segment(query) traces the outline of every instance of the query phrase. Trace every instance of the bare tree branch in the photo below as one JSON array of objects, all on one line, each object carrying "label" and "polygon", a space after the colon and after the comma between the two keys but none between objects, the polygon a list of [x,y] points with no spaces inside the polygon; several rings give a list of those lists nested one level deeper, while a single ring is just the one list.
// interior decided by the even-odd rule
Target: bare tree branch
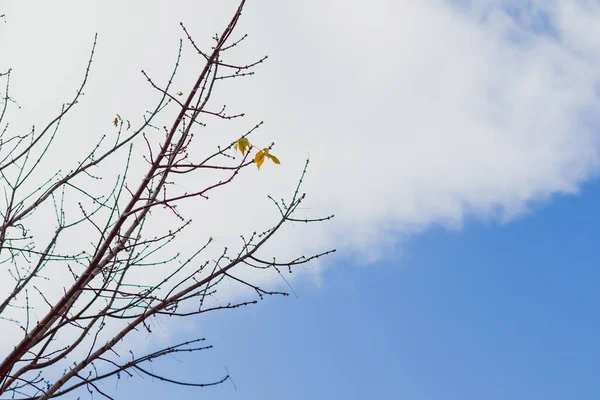
[{"label": "bare tree branch", "polygon": [[[273,269],[291,287],[280,271],[310,262],[335,251],[331,250],[283,261],[267,256],[266,245],[290,222],[326,222],[334,216],[301,219],[295,216],[306,195],[300,192],[308,165],[307,160],[295,190],[287,201],[273,201],[277,209],[269,229],[242,238],[242,245],[232,253],[226,246],[216,259],[204,254],[215,245],[211,238],[184,257],[178,242],[186,233],[191,223],[177,207],[184,201],[209,198],[210,193],[235,183],[251,165],[263,163],[261,157],[280,162],[269,154],[275,144],[260,148],[250,145],[247,138],[262,126],[262,121],[240,135],[238,141],[225,144],[200,156],[193,153],[194,129],[205,126],[201,118],[235,119],[244,117],[244,113],[226,114],[226,104],[213,108],[210,100],[221,79],[250,76],[266,59],[267,55],[244,65],[225,61],[227,54],[245,39],[246,35],[236,41],[230,39],[246,3],[241,0],[228,25],[208,52],[200,49],[185,26],[181,23],[185,36],[205,63],[186,95],[172,92],[172,84],[181,61],[183,41],[181,41],[172,74],[164,86],[158,84],[145,71],[141,72],[160,98],[153,110],[144,114],[144,120],[137,129],[119,115],[113,119],[117,136],[110,144],[105,134],[88,154],[84,154],[70,171],[43,172],[42,163],[55,148],[62,120],[74,112],[88,81],[97,41],[95,37],[83,79],[74,96],[42,129],[12,134],[6,121],[8,106],[19,104],[9,95],[11,70],[0,73],[5,82],[0,111],[0,178],[4,195],[0,197],[0,268],[4,268],[15,281],[7,293],[0,293],[0,319],[4,323],[17,325],[24,334],[0,363],[0,398],[47,399],[63,396],[80,389],[112,399],[100,382],[122,375],[149,377],[177,385],[199,387],[215,385],[230,379],[229,375],[208,382],[187,382],[149,370],[146,364],[166,355],[183,352],[194,353],[212,348],[197,344],[205,339],[190,340],[136,357],[125,360],[119,353],[125,339],[145,330],[150,334],[163,317],[186,318],[220,310],[230,310],[255,304],[266,296],[288,296],[286,292],[265,288],[243,276],[242,270]],[[255,297],[239,302],[220,302],[213,299],[224,280],[254,292]],[[214,180],[183,191],[173,187],[177,177],[208,173]],[[146,169],[138,183],[132,183],[133,143],[142,143],[145,153],[140,159]],[[94,187],[106,170],[121,162],[124,168],[106,190],[100,193]],[[55,228],[49,237],[39,237],[31,221],[48,215],[55,219]],[[140,283],[133,278],[137,272],[169,265],[157,282]],[[55,281],[58,270],[69,279],[60,296],[47,292],[40,283]],[[155,124],[167,109],[174,109],[172,120],[161,131]],[[86,238],[89,247],[80,250],[65,244],[74,236]],[[153,217],[153,213],[167,213],[171,219],[168,226]],[[237,149],[243,154],[241,158],[232,155]]]}]

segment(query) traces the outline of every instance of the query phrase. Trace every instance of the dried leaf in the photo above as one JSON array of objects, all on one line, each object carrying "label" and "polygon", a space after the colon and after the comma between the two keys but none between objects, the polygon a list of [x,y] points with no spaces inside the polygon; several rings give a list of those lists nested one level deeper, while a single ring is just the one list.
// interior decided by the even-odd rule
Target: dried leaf
[{"label": "dried leaf", "polygon": [[257,167],[259,170],[264,161],[265,157],[265,153],[262,151],[258,151],[255,156],[254,160],[257,165]]},{"label": "dried leaf", "polygon": [[246,151],[250,146],[250,143],[248,139],[244,137],[240,138],[234,145],[234,149],[239,151],[244,155]]}]

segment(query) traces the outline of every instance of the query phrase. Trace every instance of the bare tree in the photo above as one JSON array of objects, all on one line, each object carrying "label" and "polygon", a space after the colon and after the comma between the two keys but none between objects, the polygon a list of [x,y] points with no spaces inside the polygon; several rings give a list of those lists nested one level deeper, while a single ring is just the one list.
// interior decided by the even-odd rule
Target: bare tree
[{"label": "bare tree", "polygon": [[[241,134],[239,140],[229,143],[200,158],[192,151],[193,131],[202,127],[201,118],[236,119],[244,114],[227,115],[224,108],[213,111],[210,100],[218,81],[253,74],[252,69],[264,61],[267,56],[245,65],[228,64],[225,57],[245,36],[236,41],[231,38],[246,3],[242,0],[227,27],[215,37],[213,48],[205,52],[198,47],[182,23],[182,29],[191,46],[205,62],[187,94],[173,91],[172,83],[181,59],[182,40],[173,72],[167,84],[162,86],[142,71],[149,84],[160,93],[158,105],[144,115],[144,123],[136,128],[118,114],[115,118],[116,140],[104,138],[67,173],[56,172],[42,179],[41,164],[54,144],[60,123],[80,101],[94,55],[95,39],[83,81],[74,98],[40,131],[33,129],[25,133],[11,134],[6,118],[8,108],[16,103],[9,93],[11,70],[0,74],[5,83],[0,116],[0,174],[4,195],[0,205],[0,263],[14,280],[11,291],[0,294],[0,317],[4,323],[16,324],[23,333],[0,364],[0,398],[41,399],[55,398],[82,389],[111,398],[102,388],[101,381],[134,374],[159,378],[175,384],[197,386],[218,384],[228,379],[228,375],[213,382],[181,382],[174,377],[151,372],[145,364],[168,354],[199,351],[206,348],[198,338],[139,355],[117,349],[125,338],[141,330],[152,332],[153,320],[169,317],[188,317],[218,310],[228,310],[255,303],[264,296],[287,293],[265,290],[236,273],[245,269],[272,269],[279,273],[329,253],[333,250],[282,262],[265,255],[265,245],[289,222],[319,222],[332,218],[300,219],[294,215],[304,198],[301,187],[308,160],[295,189],[287,201],[271,199],[278,214],[271,228],[243,237],[239,249],[232,252],[225,247],[215,259],[203,259],[206,249],[214,244],[212,237],[184,258],[177,255],[164,260],[165,249],[176,248],[190,223],[176,207],[183,201],[207,198],[208,193],[230,184],[248,168],[269,159],[279,162],[271,153],[273,145],[260,149],[251,145],[248,137],[260,127],[262,122]],[[243,302],[219,303],[213,297],[224,278],[255,291],[257,297]],[[105,167],[122,161],[124,168],[108,192],[99,194],[92,188]],[[38,215],[53,210],[55,228],[49,238],[38,238],[28,224]],[[58,271],[69,276],[69,282],[56,299],[44,292],[36,282],[52,279]],[[143,161],[146,169],[140,183],[132,182],[133,142],[145,146]],[[179,177],[205,173],[213,182],[184,192],[174,184]],[[164,273],[154,284],[144,285],[132,279],[137,271],[164,265]],[[82,250],[70,248],[63,238],[83,233],[93,246]],[[167,229],[163,221],[152,217],[153,213],[168,213],[176,228]],[[172,123],[160,130],[154,125],[159,115],[172,115]],[[77,217],[67,216],[68,209]]]}]

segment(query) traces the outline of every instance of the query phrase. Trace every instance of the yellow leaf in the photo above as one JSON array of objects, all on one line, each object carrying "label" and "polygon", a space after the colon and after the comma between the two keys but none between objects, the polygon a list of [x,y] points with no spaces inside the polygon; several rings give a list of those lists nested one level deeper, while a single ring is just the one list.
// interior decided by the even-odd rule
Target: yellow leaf
[{"label": "yellow leaf", "polygon": [[249,148],[250,144],[249,140],[246,138],[244,137],[240,139],[240,145],[242,154],[244,154],[247,148]]},{"label": "yellow leaf", "polygon": [[178,96],[182,96],[183,94],[181,91],[177,93]]},{"label": "yellow leaf", "polygon": [[262,151],[258,151],[255,156],[255,158],[254,160],[257,165],[257,167],[259,170],[262,164],[263,164],[265,157],[265,153]]},{"label": "yellow leaf", "polygon": [[244,155],[247,149],[250,145],[250,143],[248,139],[244,137],[242,137],[235,143],[234,148],[236,150],[238,150]]},{"label": "yellow leaf", "polygon": [[118,120],[119,121],[118,117],[115,117],[113,121],[114,125],[115,126],[119,125],[118,124]]},{"label": "yellow leaf", "polygon": [[280,164],[280,163],[279,159],[275,156],[273,155],[269,155],[269,158],[276,164]]}]

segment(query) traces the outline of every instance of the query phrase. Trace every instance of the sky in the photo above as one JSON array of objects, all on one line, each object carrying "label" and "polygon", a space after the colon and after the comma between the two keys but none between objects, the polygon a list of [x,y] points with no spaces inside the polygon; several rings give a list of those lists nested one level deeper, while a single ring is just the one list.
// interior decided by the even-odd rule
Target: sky
[{"label": "sky", "polygon": [[[582,0],[461,0],[387,1],[330,0],[291,2],[256,0],[248,2],[237,33],[249,35],[234,57],[247,61],[270,55],[254,77],[223,87],[214,100],[246,113],[245,121],[226,125],[213,122],[205,143],[232,138],[261,119],[266,122],[255,141],[276,143],[274,150],[283,165],[253,172],[200,205],[192,204],[184,210],[202,223],[178,243],[184,248],[210,235],[226,246],[242,232],[250,232],[274,214],[265,194],[289,195],[307,157],[311,160],[305,186],[307,216],[336,214],[334,221],[310,227],[292,227],[271,246],[280,257],[338,248],[337,254],[293,274],[291,283],[299,298],[270,298],[253,307],[166,327],[165,342],[200,335],[216,347],[197,357],[156,362],[154,366],[183,378],[213,380],[231,372],[234,382],[203,389],[182,388],[138,378],[105,384],[120,398],[275,398],[538,399],[599,398],[600,321],[598,316],[600,272],[594,244],[600,196],[598,122],[600,63],[600,4]],[[0,13],[7,17],[0,27],[0,70],[13,67],[11,92],[22,108],[13,115],[13,130],[44,123],[73,92],[79,83],[96,32],[100,35],[85,100],[61,129],[60,150],[50,158],[53,167],[67,166],[101,134],[112,131],[110,123],[116,112],[138,123],[153,94],[139,70],[164,81],[173,64],[183,21],[199,43],[208,44],[211,36],[225,27],[236,1],[66,1],[29,3],[13,0],[0,0]],[[178,83],[184,91],[201,60],[186,46]],[[283,289],[281,281],[269,275],[252,277],[258,283]],[[227,297],[240,295],[226,288]],[[10,343],[1,339],[0,350]]]}]

